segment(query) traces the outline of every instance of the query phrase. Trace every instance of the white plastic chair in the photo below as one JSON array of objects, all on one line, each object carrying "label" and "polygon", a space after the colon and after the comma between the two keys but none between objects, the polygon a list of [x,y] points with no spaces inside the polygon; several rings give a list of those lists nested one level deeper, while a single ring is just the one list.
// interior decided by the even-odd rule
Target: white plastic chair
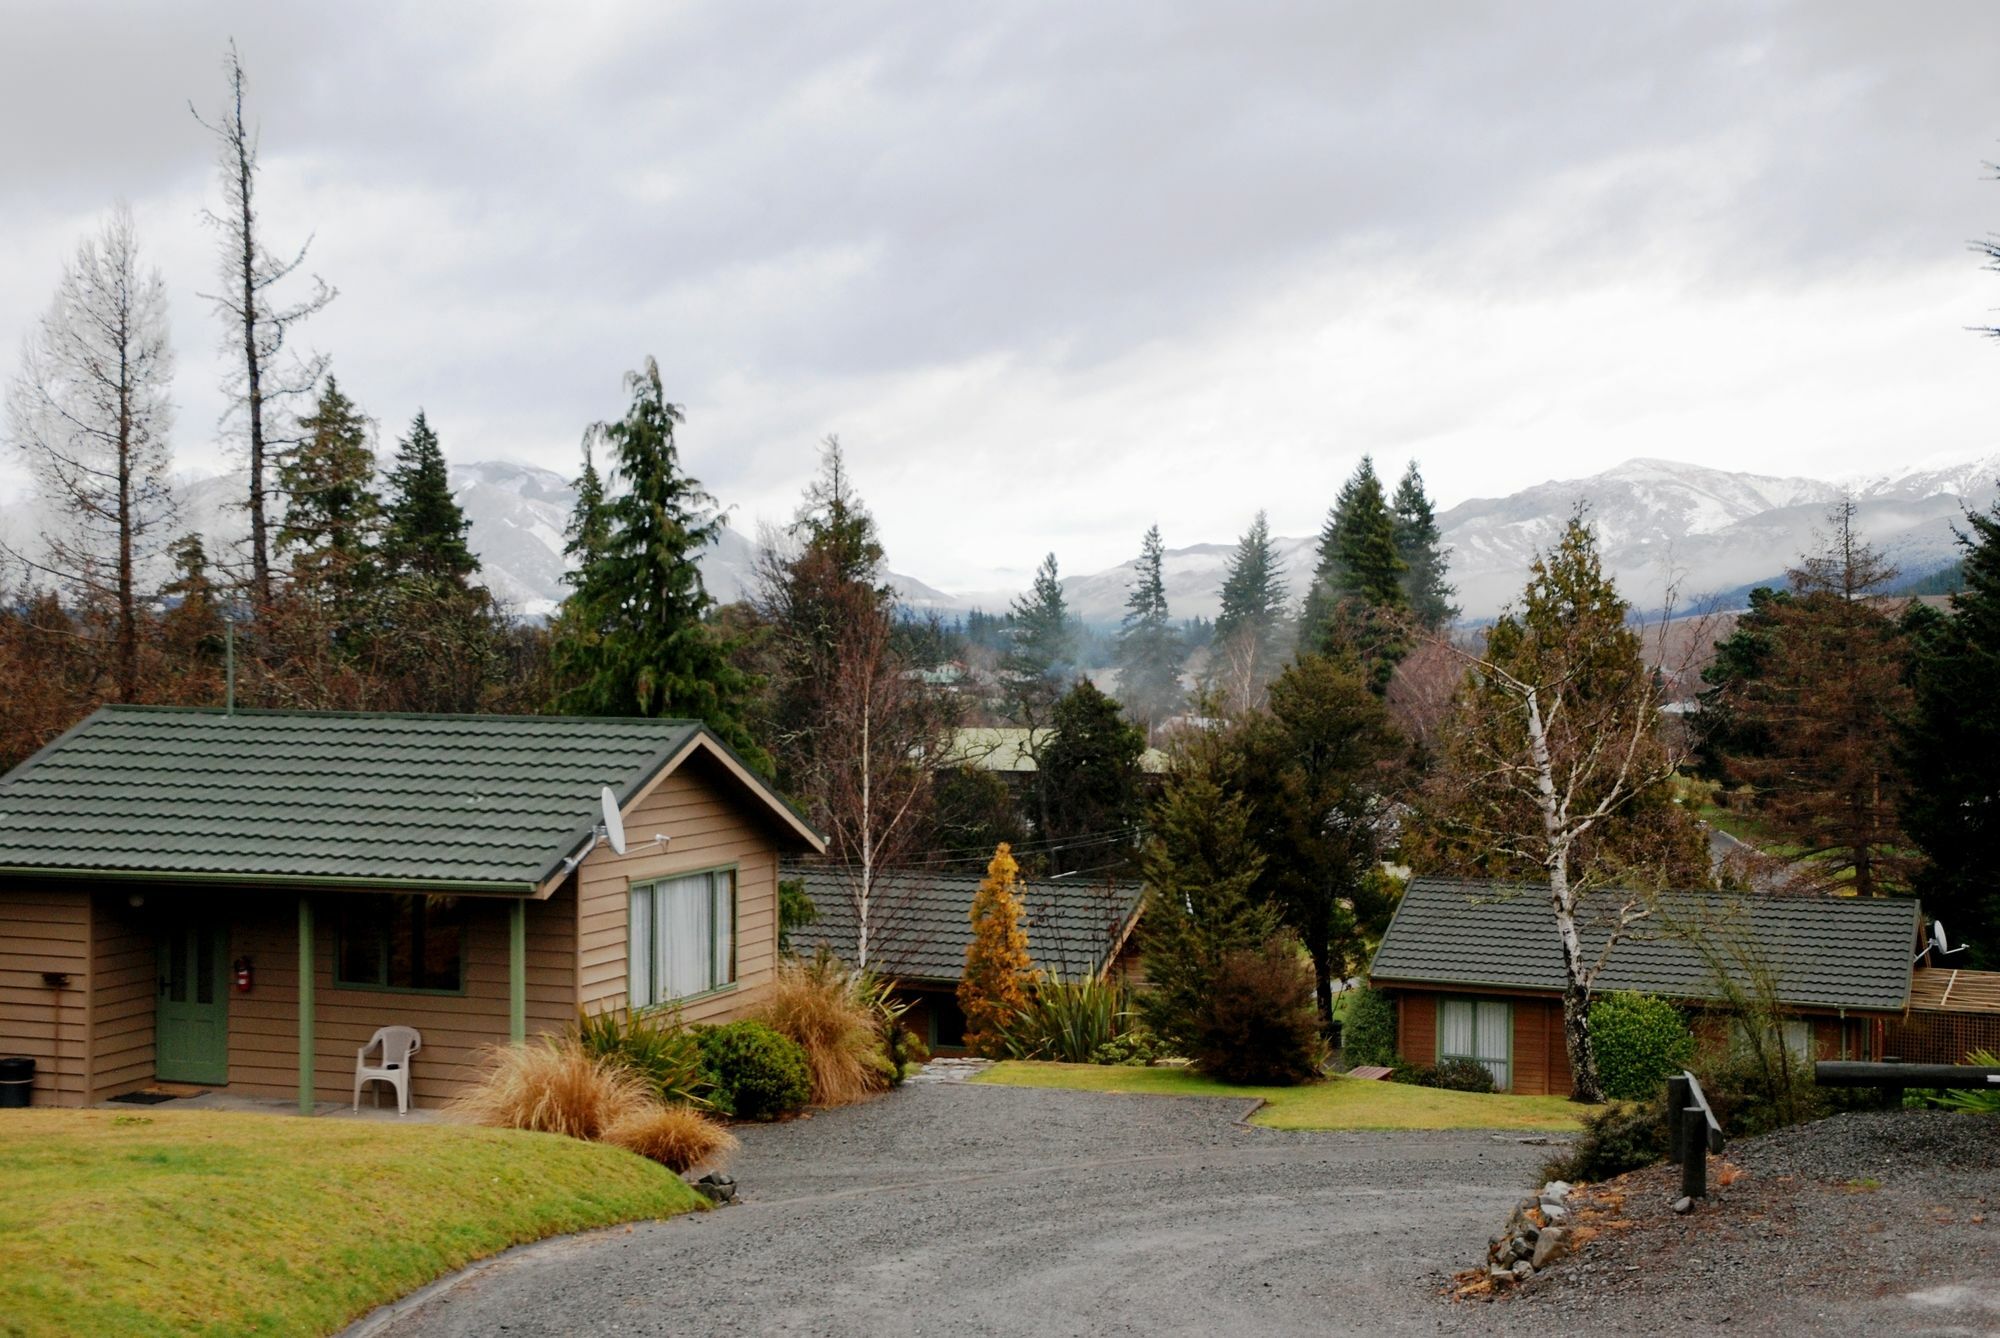
[{"label": "white plastic chair", "polygon": [[[389,1026],[378,1029],[367,1044],[358,1049],[353,1108],[358,1114],[359,1100],[363,1084],[381,1082],[390,1084],[396,1091],[399,1115],[406,1114],[409,1106],[409,1059],[422,1048],[418,1030],[405,1026]],[[370,1065],[367,1061],[370,1051],[378,1049],[381,1055],[380,1065]],[[379,1109],[379,1088],[371,1089],[375,1104]]]}]

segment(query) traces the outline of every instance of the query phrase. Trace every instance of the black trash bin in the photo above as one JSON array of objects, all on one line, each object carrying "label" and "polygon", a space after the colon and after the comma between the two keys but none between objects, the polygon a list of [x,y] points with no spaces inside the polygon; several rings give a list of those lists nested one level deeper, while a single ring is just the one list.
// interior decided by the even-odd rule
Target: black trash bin
[{"label": "black trash bin", "polygon": [[29,1057],[0,1057],[0,1108],[24,1108],[29,1106],[36,1067],[35,1059]]}]

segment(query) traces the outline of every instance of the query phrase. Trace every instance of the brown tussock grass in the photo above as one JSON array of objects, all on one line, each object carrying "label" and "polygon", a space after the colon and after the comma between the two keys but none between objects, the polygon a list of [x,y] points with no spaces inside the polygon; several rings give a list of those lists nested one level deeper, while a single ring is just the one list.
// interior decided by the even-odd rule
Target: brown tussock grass
[{"label": "brown tussock grass", "polygon": [[722,1159],[738,1146],[738,1140],[712,1118],[685,1106],[658,1106],[626,1114],[606,1129],[602,1140],[661,1164],[679,1174],[704,1164]]},{"label": "brown tussock grass", "polygon": [[586,1055],[573,1041],[543,1036],[526,1044],[488,1047],[485,1074],[480,1081],[447,1104],[447,1114],[465,1122],[489,1126],[560,1134],[587,1141],[598,1140],[608,1128],[655,1106],[645,1081],[618,1062]]},{"label": "brown tussock grass", "polygon": [[824,1107],[851,1105],[888,1088],[875,1013],[856,998],[843,972],[831,962],[806,963],[794,961],[780,964],[770,993],[758,1016],[772,1028],[799,1044],[806,1054],[812,1085],[812,1103]]}]

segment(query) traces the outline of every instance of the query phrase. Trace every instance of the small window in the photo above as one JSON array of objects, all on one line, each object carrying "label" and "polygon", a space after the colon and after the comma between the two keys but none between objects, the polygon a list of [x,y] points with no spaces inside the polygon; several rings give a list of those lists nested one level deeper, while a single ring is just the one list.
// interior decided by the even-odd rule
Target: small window
[{"label": "small window", "polygon": [[736,980],[735,922],[736,883],[734,870],[717,870],[632,886],[630,893],[628,998],[634,1007],[649,1007],[723,988]]},{"label": "small window", "polygon": [[465,906],[461,898],[449,896],[351,896],[342,902],[336,939],[336,984],[343,986],[456,993],[462,991]]},{"label": "small window", "polygon": [[1505,1001],[1444,998],[1439,1003],[1438,1038],[1439,1060],[1468,1059],[1483,1064],[1493,1076],[1496,1091],[1510,1091],[1511,1036],[1512,1032],[1511,1005]]}]

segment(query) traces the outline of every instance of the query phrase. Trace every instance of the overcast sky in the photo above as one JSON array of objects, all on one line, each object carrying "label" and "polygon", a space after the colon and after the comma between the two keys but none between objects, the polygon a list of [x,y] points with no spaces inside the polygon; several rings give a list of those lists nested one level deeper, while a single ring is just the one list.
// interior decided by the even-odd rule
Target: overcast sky
[{"label": "overcast sky", "polygon": [[[422,405],[455,460],[514,459],[573,473],[582,425],[621,410],[621,375],[651,353],[687,414],[683,457],[746,531],[789,514],[825,433],[839,433],[899,569],[954,590],[1016,584],[1046,549],[1076,572],[1122,561],[1156,520],[1171,545],[1232,539],[1262,505],[1279,534],[1307,533],[1364,450],[1392,474],[1414,455],[1444,504],[1653,455],[1771,473],[1849,474],[2000,450],[1990,424],[2000,349],[1965,328],[2000,319],[2000,276],[1983,273],[1967,242],[2000,225],[2000,5],[1989,3],[1391,5],[1326,3],[544,5],[45,5],[3,0],[0,32],[0,368],[47,300],[64,254],[122,196],[174,294],[179,454],[191,470],[232,463],[218,432],[221,328],[202,300],[218,264],[198,211],[217,197],[211,145],[186,108],[219,104],[223,45],[239,41],[263,144],[262,209],[274,245],[313,240],[311,263],[341,294],[304,332],[390,441]],[[22,485],[12,462],[0,465],[0,496]]]}]

